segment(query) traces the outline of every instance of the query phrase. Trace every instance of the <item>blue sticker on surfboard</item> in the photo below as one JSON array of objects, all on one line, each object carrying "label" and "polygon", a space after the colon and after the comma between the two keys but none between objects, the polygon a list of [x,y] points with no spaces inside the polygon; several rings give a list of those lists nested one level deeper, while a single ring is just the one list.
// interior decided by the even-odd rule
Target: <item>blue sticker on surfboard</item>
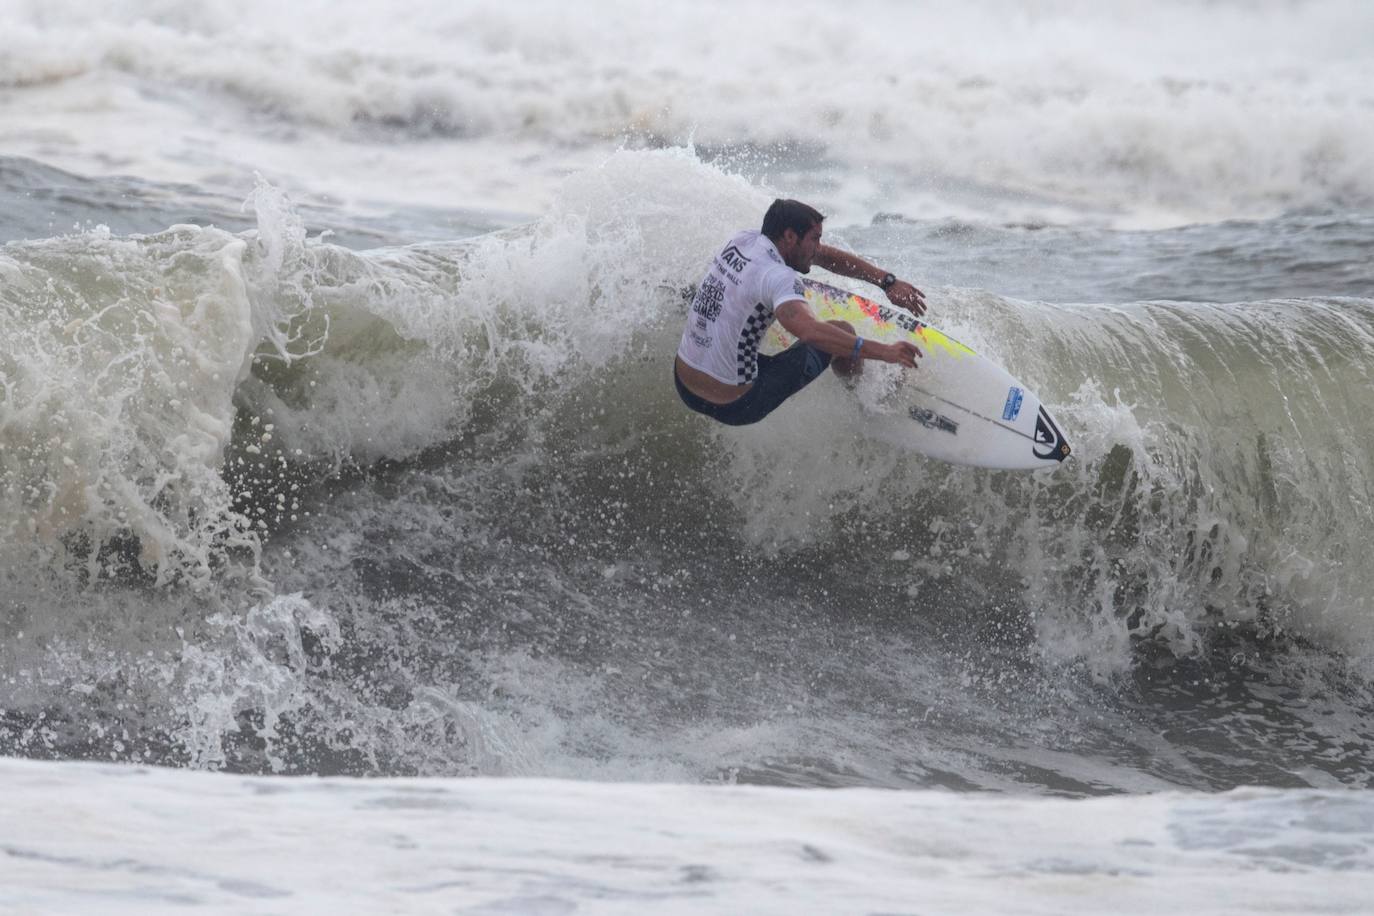
[{"label": "blue sticker on surfboard", "polygon": [[1021,410],[1024,395],[1023,388],[1012,386],[1009,390],[1002,415],[1004,421],[1013,421],[1018,417]]}]

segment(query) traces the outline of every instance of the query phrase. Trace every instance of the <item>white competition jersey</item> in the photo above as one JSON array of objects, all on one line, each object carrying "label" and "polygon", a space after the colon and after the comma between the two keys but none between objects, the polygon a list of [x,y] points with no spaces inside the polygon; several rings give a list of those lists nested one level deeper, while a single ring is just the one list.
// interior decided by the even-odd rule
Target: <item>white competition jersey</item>
[{"label": "white competition jersey", "polygon": [[697,291],[678,350],[678,356],[689,365],[727,384],[738,385],[752,382],[756,376],[759,343],[774,320],[774,309],[785,301],[804,299],[804,289],[797,273],[785,264],[773,242],[757,231],[744,231],[735,235],[717,255]]}]

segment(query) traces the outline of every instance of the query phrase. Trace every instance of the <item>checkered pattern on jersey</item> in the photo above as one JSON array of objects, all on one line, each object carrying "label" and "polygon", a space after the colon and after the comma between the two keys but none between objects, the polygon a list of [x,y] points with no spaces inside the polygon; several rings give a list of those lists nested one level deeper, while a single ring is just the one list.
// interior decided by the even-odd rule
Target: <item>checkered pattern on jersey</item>
[{"label": "checkered pattern on jersey", "polygon": [[737,347],[737,376],[740,384],[753,382],[757,374],[757,362],[759,345],[764,335],[773,321],[773,309],[763,303],[757,303],[742,327]]}]

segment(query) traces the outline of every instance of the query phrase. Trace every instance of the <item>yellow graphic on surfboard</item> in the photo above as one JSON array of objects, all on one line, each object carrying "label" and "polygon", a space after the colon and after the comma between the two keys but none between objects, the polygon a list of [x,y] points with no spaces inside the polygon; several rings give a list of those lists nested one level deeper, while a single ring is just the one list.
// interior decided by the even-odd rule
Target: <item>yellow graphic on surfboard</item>
[{"label": "yellow graphic on surfboard", "polygon": [[[935,347],[956,358],[975,355],[972,349],[936,329],[924,324],[909,312],[894,306],[880,304],[846,291],[804,278],[805,299],[820,320],[846,320],[857,328],[863,328],[865,334],[886,343],[906,336],[927,355]],[[795,339],[776,321],[767,334],[765,352],[776,352],[791,346]]]}]

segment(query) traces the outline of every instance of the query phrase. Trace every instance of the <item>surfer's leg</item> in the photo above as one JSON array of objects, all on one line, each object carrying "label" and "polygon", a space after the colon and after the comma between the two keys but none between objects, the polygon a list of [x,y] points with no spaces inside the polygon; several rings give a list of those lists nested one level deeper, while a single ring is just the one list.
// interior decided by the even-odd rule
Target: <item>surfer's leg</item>
[{"label": "surfer's leg", "polygon": [[[861,376],[863,371],[863,358],[853,359],[837,356],[832,359],[831,366],[836,376],[848,382],[853,382]],[[841,320],[834,320],[827,322],[851,333],[856,333],[854,328],[849,322]]]},{"label": "surfer's leg", "polygon": [[789,349],[773,356],[759,355],[758,360],[758,373],[750,390],[736,401],[712,408],[710,415],[721,422],[731,425],[745,425],[758,422],[824,372],[831,362],[831,357],[817,348],[798,341]]}]

